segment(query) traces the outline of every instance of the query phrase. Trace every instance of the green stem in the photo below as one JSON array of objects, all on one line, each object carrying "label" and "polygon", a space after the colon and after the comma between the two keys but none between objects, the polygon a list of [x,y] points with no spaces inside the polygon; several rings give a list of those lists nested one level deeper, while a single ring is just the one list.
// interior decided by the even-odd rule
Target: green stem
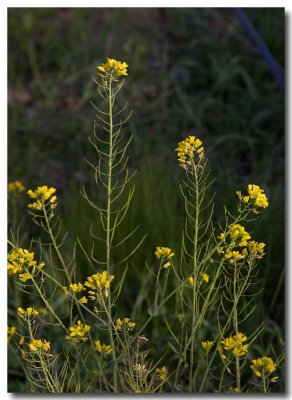
[{"label": "green stem", "polygon": [[221,393],[223,384],[223,380],[225,371],[225,367],[223,367],[220,378],[219,388],[218,389],[218,393]]},{"label": "green stem", "polygon": [[197,286],[198,276],[197,271],[198,267],[197,262],[197,253],[198,235],[199,225],[198,227],[199,209],[199,204],[198,199],[199,195],[198,190],[198,182],[197,169],[193,160],[192,165],[192,170],[194,171],[195,183],[195,216],[194,237],[193,260],[193,289],[192,310],[192,314],[191,337],[190,362],[190,377],[189,392],[192,392],[194,382],[193,381],[194,356],[194,340],[195,342],[194,328],[196,323],[197,313]]},{"label": "green stem", "polygon": [[[238,334],[238,317],[237,308],[238,304],[237,285],[237,273],[236,260],[234,263],[234,274],[233,287],[234,307],[234,312],[233,317],[234,329],[237,336]],[[236,375],[237,387],[239,391],[241,391],[241,387],[240,370],[240,361],[238,356],[236,356]]]},{"label": "green stem", "polygon": [[266,395],[267,392],[266,381],[264,372],[263,371],[262,377],[263,385],[264,392]]},{"label": "green stem", "polygon": [[[111,268],[110,264],[111,254],[111,203],[112,181],[112,167],[113,145],[113,95],[112,84],[113,78],[111,74],[109,81],[109,90],[108,94],[109,104],[109,147],[108,170],[107,195],[107,209],[106,240],[106,262],[108,278],[110,276]],[[110,341],[112,349],[113,371],[114,387],[114,391],[117,392],[117,364],[115,350],[115,345],[111,325],[112,318],[111,315],[111,290],[109,286],[108,291],[107,306],[109,317],[109,331]]]}]

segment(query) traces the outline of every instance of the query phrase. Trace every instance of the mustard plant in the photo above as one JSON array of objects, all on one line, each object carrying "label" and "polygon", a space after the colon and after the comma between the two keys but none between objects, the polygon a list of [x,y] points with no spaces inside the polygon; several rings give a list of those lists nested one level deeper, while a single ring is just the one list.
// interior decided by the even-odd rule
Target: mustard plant
[{"label": "mustard plant", "polygon": [[[263,210],[269,206],[269,201],[263,189],[255,184],[248,184],[246,192],[238,191],[234,193],[234,210],[224,209],[224,220],[217,222],[214,218],[214,196],[207,157],[208,152],[200,138],[190,135],[180,141],[175,149],[182,175],[180,187],[185,216],[180,253],[175,252],[165,243],[153,244],[155,263],[150,266],[146,263],[145,268],[153,282],[153,298],[148,298],[148,316],[142,324],[132,320],[130,315],[123,315],[119,303],[126,280],[126,274],[131,257],[142,244],[145,236],[137,239],[136,245],[120,258],[116,249],[127,245],[127,240],[138,232],[138,225],[121,238],[119,228],[126,222],[134,192],[131,180],[135,172],[130,172],[128,150],[133,136],[124,133],[124,128],[132,113],[124,117],[127,104],[121,105],[119,97],[128,73],[128,64],[109,58],[98,67],[94,81],[96,85],[98,101],[92,102],[96,115],[93,127],[93,136],[88,138],[96,158],[86,161],[92,170],[95,184],[94,190],[83,187],[80,193],[96,214],[96,219],[90,224],[91,250],[87,252],[88,245],[80,237],[74,241],[70,255],[63,249],[68,236],[63,231],[61,215],[58,211],[59,195],[56,188],[45,185],[27,191],[29,203],[28,210],[39,230],[39,238],[20,246],[17,230],[16,210],[19,198],[26,189],[20,181],[9,183],[8,190],[14,216],[9,238],[8,271],[13,298],[8,331],[8,345],[25,377],[30,392],[73,393],[101,392],[149,393],[172,392],[224,392],[233,393],[259,391],[268,393],[278,378],[274,374],[285,355],[259,354],[259,358],[252,358],[250,351],[264,328],[262,324],[246,332],[246,322],[255,311],[257,296],[260,290],[260,261],[265,256],[266,245],[253,239],[258,236],[245,226],[251,221],[258,218]],[[160,357],[148,347],[151,334],[151,322],[170,337],[168,350]],[[78,251],[92,270],[92,275],[84,276]],[[168,318],[171,308],[176,318]]]}]

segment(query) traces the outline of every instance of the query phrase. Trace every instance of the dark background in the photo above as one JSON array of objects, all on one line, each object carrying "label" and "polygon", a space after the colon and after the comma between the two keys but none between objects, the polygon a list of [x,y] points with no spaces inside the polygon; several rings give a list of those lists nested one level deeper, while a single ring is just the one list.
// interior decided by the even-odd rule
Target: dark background
[{"label": "dark background", "polygon": [[[142,246],[133,258],[125,291],[125,307],[136,319],[139,308],[131,300],[142,282],[145,261],[152,264],[155,245],[167,245],[179,253],[181,232],[183,224],[183,204],[179,189],[179,170],[174,150],[178,141],[191,134],[199,136],[203,142],[215,182],[212,187],[216,193],[215,217],[219,220],[223,217],[223,204],[235,211],[236,201],[235,191],[246,187],[248,183],[260,184],[267,194],[270,204],[259,220],[248,225],[247,229],[254,233],[254,240],[266,242],[266,255],[259,265],[264,289],[259,296],[257,309],[251,325],[265,320],[267,335],[276,347],[283,340],[285,319],[284,300],[284,146],[284,96],[257,47],[239,21],[233,9],[197,8],[123,8],[68,9],[62,8],[9,8],[8,16],[8,181],[21,180],[29,189],[46,184],[57,188],[64,229],[70,232],[64,251],[69,253],[75,237],[81,237],[86,244],[92,213],[79,192],[82,184],[89,188],[93,181],[90,169],[83,159],[94,155],[87,140],[92,132],[94,113],[89,100],[98,101],[95,85],[92,79],[98,66],[108,57],[127,62],[130,70],[121,96],[128,100],[128,109],[134,112],[125,130],[135,135],[129,151],[131,169],[138,169],[135,178],[136,190],[129,217],[129,226],[141,225],[140,235],[148,234]],[[284,8],[252,8],[244,11],[283,70],[285,62],[285,21]],[[26,241],[37,231],[25,216],[23,234]],[[86,265],[82,275],[86,275]]]}]

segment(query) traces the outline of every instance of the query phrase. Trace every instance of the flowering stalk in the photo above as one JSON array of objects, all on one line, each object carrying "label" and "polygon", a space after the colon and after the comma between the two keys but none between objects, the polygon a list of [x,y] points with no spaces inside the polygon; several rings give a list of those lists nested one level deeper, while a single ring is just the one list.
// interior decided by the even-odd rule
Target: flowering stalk
[{"label": "flowering stalk", "polygon": [[[113,256],[113,249],[119,246],[131,237],[137,228],[135,228],[125,237],[119,241],[116,240],[116,236],[117,229],[124,219],[128,209],[134,192],[134,188],[129,190],[127,200],[121,205],[121,197],[134,173],[130,174],[127,165],[128,158],[126,152],[132,138],[132,135],[124,145],[123,138],[121,133],[122,125],[126,122],[130,115],[125,120],[121,120],[118,116],[122,113],[126,106],[122,107],[118,112],[115,108],[116,98],[125,81],[119,79],[127,75],[127,64],[113,59],[107,59],[105,63],[97,67],[99,80],[95,80],[98,92],[106,104],[107,111],[103,111],[93,104],[97,112],[96,116],[97,120],[94,125],[94,133],[93,138],[89,138],[90,142],[98,154],[98,160],[96,164],[86,160],[90,166],[94,169],[95,181],[97,187],[105,195],[99,197],[97,202],[92,201],[88,196],[84,188],[82,193],[84,197],[92,207],[98,211],[101,224],[99,228],[103,233],[100,235],[93,234],[91,229],[91,234],[94,239],[99,241],[104,248],[104,257],[101,259],[96,259],[91,252],[91,259],[98,264],[103,265],[106,270],[108,276],[110,276],[114,267],[126,261],[136,250],[144,239],[139,242],[135,249],[129,252],[125,258],[117,263]],[[112,317],[113,297],[113,293],[110,286],[107,291],[106,305],[108,320],[108,332],[112,349],[111,354],[113,365],[113,379],[114,391],[118,392],[117,363],[117,359],[115,343],[113,335]],[[97,136],[96,127],[100,127],[100,134]],[[100,250],[99,254],[103,254]]]}]

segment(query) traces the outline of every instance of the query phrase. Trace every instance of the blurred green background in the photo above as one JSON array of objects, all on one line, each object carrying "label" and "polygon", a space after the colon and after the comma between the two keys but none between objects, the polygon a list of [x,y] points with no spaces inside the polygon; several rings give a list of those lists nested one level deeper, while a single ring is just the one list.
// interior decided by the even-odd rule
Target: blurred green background
[{"label": "blurred green background", "polygon": [[[21,180],[29,189],[46,184],[57,188],[64,229],[69,231],[68,255],[75,237],[79,237],[89,250],[92,243],[87,230],[93,217],[92,212],[80,194],[81,185],[93,186],[93,176],[83,157],[92,158],[94,154],[88,141],[92,131],[95,113],[89,101],[99,102],[92,77],[98,66],[108,57],[128,62],[129,72],[122,94],[133,114],[125,130],[135,135],[129,151],[131,169],[138,169],[135,178],[136,190],[129,215],[128,226],[140,224],[139,235],[147,234],[147,238],[131,261],[121,307],[137,319],[142,311],[147,309],[147,284],[144,279],[145,260],[151,266],[154,262],[153,253],[155,246],[169,246],[179,253],[181,232],[184,220],[183,203],[179,189],[180,173],[174,150],[178,141],[190,134],[197,135],[203,141],[215,181],[213,187],[216,194],[215,220],[223,219],[223,204],[235,211],[237,202],[235,191],[246,187],[248,183],[259,184],[267,193],[270,204],[259,220],[248,226],[255,240],[266,242],[266,255],[259,267],[264,289],[258,301],[259,306],[251,324],[265,320],[270,345],[277,347],[283,338],[285,321],[284,295],[284,225],[285,219],[284,170],[285,166],[284,153],[285,137],[284,98],[259,51],[242,26],[232,9],[197,8],[9,8],[8,14],[8,181]],[[255,8],[244,10],[278,62],[284,69],[285,57],[285,21],[284,8]],[[24,229],[27,239],[38,231],[27,219]],[[85,278],[90,271],[84,264],[81,276]],[[159,332],[153,330],[154,339],[159,341]]]}]

